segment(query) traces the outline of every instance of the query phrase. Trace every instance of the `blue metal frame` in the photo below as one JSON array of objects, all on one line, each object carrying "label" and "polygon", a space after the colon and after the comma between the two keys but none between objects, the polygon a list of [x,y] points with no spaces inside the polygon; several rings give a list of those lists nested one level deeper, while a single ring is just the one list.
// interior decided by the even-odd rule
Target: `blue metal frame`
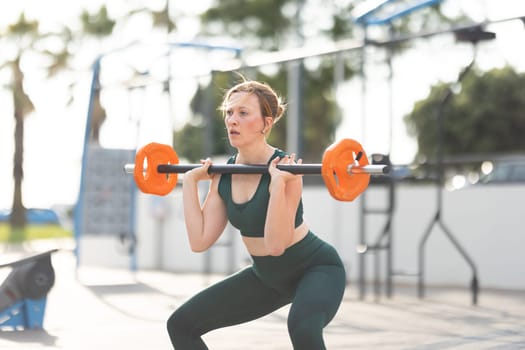
[{"label": "blue metal frame", "polygon": [[46,306],[47,296],[36,300],[24,299],[19,301],[0,311],[0,330],[7,328],[15,330],[40,329],[43,329],[43,323]]},{"label": "blue metal frame", "polygon": [[82,214],[83,210],[83,201],[85,186],[85,173],[87,158],[87,152],[89,141],[89,137],[91,130],[90,128],[93,111],[93,97],[97,88],[97,82],[100,69],[100,62],[103,56],[101,54],[95,61],[93,65],[93,72],[90,90],[90,95],[89,99],[83,147],[81,166],[81,174],[78,198],[74,213],[74,224],[73,228],[76,245],[75,243],[76,268],[79,266],[80,256],[80,251],[79,242],[81,234],[81,225],[83,218]]},{"label": "blue metal frame", "polygon": [[[415,0],[412,4],[397,10],[395,9],[391,10],[390,13],[384,14],[383,16],[377,15],[379,11],[389,4],[396,2],[398,0],[384,0],[376,6],[364,11],[358,12],[354,20],[356,23],[364,25],[380,25],[387,24],[393,20],[407,15],[413,12],[429,6],[437,4],[444,0]],[[362,6],[366,6],[365,2]]]}]

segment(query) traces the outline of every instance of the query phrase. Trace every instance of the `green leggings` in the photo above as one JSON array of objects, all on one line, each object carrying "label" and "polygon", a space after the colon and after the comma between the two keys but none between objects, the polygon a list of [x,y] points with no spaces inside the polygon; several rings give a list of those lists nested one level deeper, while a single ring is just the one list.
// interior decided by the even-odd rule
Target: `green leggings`
[{"label": "green leggings", "polygon": [[259,318],[291,303],[288,319],[288,329],[294,349],[306,350],[311,349],[320,350],[325,348],[322,330],[334,317],[342,300],[346,283],[346,277],[343,265],[337,253],[333,247],[309,232],[305,238],[285,251],[281,256],[267,256],[263,257],[253,256],[253,265],[213,285],[194,296],[174,312],[168,320],[167,327],[172,344],[176,350],[199,349],[208,349],[201,337],[205,333],[218,328],[239,324]]}]

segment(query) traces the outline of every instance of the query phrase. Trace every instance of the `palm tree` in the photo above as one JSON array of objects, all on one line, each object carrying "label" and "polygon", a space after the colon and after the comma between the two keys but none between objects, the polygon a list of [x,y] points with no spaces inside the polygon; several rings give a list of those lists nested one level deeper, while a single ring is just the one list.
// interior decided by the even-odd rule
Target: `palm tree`
[{"label": "palm tree", "polygon": [[[106,6],[102,6],[97,13],[91,15],[86,10],[82,11],[80,18],[81,20],[83,32],[82,31],[82,36],[86,35],[99,40],[111,34],[114,28],[116,22],[109,18]],[[97,88],[93,95],[93,104],[91,120],[90,135],[90,142],[97,144],[99,143],[100,129],[106,118],[106,112],[100,100],[100,85],[99,76],[96,76],[97,82],[96,84]]]},{"label": "palm tree", "polygon": [[[73,34],[66,26],[58,33],[42,33],[39,29],[39,22],[35,20],[28,20],[23,12],[14,24],[9,25],[2,35],[3,39],[12,44],[14,54],[3,62],[0,68],[10,70],[11,81],[8,86],[11,91],[13,99],[13,115],[15,119],[13,171],[14,189],[10,222],[11,230],[9,239],[11,242],[24,240],[26,221],[26,210],[23,203],[22,188],[23,177],[24,133],[24,120],[34,110],[34,106],[29,96],[24,89],[24,72],[20,63],[26,54],[37,53],[48,56],[51,60],[50,64],[46,66],[49,78],[67,69],[73,56],[68,46],[73,42]],[[83,31],[80,36],[85,34],[94,36],[98,38],[108,35],[112,32],[115,22],[109,19],[106,8],[102,6],[97,14],[90,16],[85,10],[80,17],[83,25]],[[35,47],[42,40],[52,35],[60,37],[63,44],[62,49],[57,52]],[[97,110],[100,118],[94,118],[94,123],[97,123],[97,127],[91,130],[98,130],[106,114],[101,105]],[[98,133],[96,139],[98,143]]]},{"label": "palm tree", "polygon": [[12,94],[13,102],[13,115],[15,119],[14,142],[15,146],[14,150],[13,167],[14,189],[12,207],[10,218],[11,231],[10,240],[13,241],[22,239],[24,235],[24,230],[26,221],[25,208],[23,204],[22,197],[23,164],[24,140],[24,121],[27,115],[34,111],[34,106],[30,98],[24,88],[24,73],[21,66],[21,60],[26,53],[32,50],[32,46],[39,35],[39,23],[36,21],[31,21],[27,20],[23,12],[14,24],[8,26],[5,32],[2,36],[10,42],[15,44],[15,48],[13,57],[9,58],[2,64],[1,68],[10,70],[11,76],[11,81],[9,85]]}]

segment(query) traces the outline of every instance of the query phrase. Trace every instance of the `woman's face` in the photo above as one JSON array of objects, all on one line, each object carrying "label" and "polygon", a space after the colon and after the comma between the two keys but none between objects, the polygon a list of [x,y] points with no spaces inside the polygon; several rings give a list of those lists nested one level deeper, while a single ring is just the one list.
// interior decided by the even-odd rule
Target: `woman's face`
[{"label": "woman's face", "polygon": [[232,146],[237,148],[255,142],[266,139],[264,133],[266,132],[270,117],[264,118],[261,114],[261,109],[257,95],[245,92],[236,92],[231,95],[226,105],[225,112],[225,124],[227,129],[229,141]]}]

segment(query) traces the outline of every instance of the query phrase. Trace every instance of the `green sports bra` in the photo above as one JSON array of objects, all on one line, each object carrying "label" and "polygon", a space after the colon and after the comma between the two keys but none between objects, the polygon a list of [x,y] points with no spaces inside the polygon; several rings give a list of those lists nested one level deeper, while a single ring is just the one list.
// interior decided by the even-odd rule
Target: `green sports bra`
[{"label": "green sports bra", "polygon": [[[240,231],[241,235],[248,237],[263,237],[267,210],[269,199],[269,186],[271,178],[269,174],[263,174],[252,198],[246,202],[239,204],[234,202],[232,198],[231,179],[231,174],[222,174],[218,186],[218,192],[226,205],[228,218],[231,224]],[[295,217],[295,227],[298,227],[303,221],[303,207],[301,198]],[[281,150],[276,149],[269,162],[276,157],[282,157],[287,154]],[[228,164],[235,163],[235,155],[228,160]]]}]

